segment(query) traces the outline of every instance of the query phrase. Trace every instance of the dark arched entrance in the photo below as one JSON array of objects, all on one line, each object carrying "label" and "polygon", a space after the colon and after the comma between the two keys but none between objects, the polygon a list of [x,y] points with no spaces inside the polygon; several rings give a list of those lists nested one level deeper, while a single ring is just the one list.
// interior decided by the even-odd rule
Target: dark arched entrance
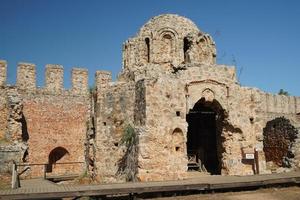
[{"label": "dark arched entrance", "polygon": [[223,111],[219,103],[215,100],[211,102],[206,102],[205,99],[200,99],[195,105],[189,112],[187,116],[188,127],[187,140],[187,150],[189,161],[188,166],[188,170],[193,170],[206,171],[212,174],[221,174],[221,159],[222,143],[220,137],[222,131]]},{"label": "dark arched entrance", "polygon": [[48,158],[47,172],[52,172],[53,168],[53,166],[57,161],[61,160],[64,156],[69,155],[69,153],[65,148],[61,147],[57,147],[51,151]]}]

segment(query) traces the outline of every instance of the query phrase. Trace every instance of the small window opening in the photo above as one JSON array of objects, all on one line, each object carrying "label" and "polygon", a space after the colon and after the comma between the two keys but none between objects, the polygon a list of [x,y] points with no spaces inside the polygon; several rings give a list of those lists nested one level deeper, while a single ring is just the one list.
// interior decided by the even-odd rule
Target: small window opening
[{"label": "small window opening", "polygon": [[176,116],[180,116],[180,111],[176,111]]},{"label": "small window opening", "polygon": [[103,122],[103,125],[106,126],[106,122]]},{"label": "small window opening", "polygon": [[175,149],[175,151],[179,151],[180,149],[180,147],[176,146]]},{"label": "small window opening", "polygon": [[226,92],[227,98],[230,96],[229,87],[226,87]]},{"label": "small window opening", "polygon": [[252,124],[254,122],[254,118],[252,117],[249,118],[249,119]]},{"label": "small window opening", "polygon": [[27,162],[28,160],[28,150],[26,150],[23,155],[22,160],[23,162]]},{"label": "small window opening", "polygon": [[114,145],[116,147],[118,147],[118,142],[115,142]]},{"label": "small window opening", "polygon": [[146,47],[147,49],[146,50],[147,54],[146,52],[147,56],[147,61],[149,64],[150,60],[150,39],[149,38],[145,38]]},{"label": "small window opening", "polygon": [[184,62],[190,62],[190,58],[188,52],[191,46],[191,43],[187,38],[186,36],[183,41],[184,43],[183,47],[184,55]]}]

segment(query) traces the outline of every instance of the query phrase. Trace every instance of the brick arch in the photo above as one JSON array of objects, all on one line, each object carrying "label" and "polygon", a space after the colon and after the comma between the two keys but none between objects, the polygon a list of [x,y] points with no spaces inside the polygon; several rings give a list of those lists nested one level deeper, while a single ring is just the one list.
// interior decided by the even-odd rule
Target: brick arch
[{"label": "brick arch", "polygon": [[64,158],[65,160],[68,156],[69,158],[70,153],[69,152],[66,148],[60,146],[58,147],[57,147],[51,150],[48,156],[48,161],[47,172],[52,172],[53,168],[53,165],[57,164],[56,163]]}]

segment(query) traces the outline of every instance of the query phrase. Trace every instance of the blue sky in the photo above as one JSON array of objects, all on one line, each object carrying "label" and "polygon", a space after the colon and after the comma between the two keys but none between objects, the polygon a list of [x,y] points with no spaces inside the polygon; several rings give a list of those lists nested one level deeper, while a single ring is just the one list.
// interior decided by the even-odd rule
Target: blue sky
[{"label": "blue sky", "polygon": [[81,66],[89,69],[89,81],[92,86],[95,71],[100,69],[111,70],[114,78],[121,69],[122,44],[126,39],[135,35],[141,26],[154,16],[165,13],[175,13],[189,18],[196,23],[201,30],[210,34],[216,42],[218,63],[222,64],[237,65],[240,83],[244,86],[257,87],[267,92],[276,93],[282,88],[291,94],[300,96],[300,66],[298,60],[300,56],[300,1],[294,0],[214,0],[207,1],[197,0],[111,0],[107,1],[95,0],[0,0],[0,58],[8,61],[8,83],[15,84],[17,62],[28,62],[37,64],[37,78],[39,87],[44,85],[44,65],[49,64],[60,64],[64,66],[65,88],[70,87],[70,78],[71,68],[75,66]]}]

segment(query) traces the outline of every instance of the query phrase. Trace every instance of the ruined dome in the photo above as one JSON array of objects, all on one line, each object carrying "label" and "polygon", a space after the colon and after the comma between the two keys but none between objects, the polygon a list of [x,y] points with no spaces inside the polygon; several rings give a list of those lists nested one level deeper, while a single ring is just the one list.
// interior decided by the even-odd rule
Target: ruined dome
[{"label": "ruined dome", "polygon": [[159,35],[164,32],[166,31],[170,31],[171,32],[178,37],[181,38],[193,33],[195,34],[201,32],[195,24],[195,23],[190,20],[190,19],[174,14],[164,14],[162,15],[156,16],[150,19],[147,23],[142,26],[138,34],[140,36],[150,36],[155,37],[155,35]]},{"label": "ruined dome", "polygon": [[181,16],[173,14],[165,14],[151,18],[146,24],[142,26],[137,35],[133,38],[131,38],[124,43],[123,50],[123,72],[134,72],[148,69],[150,65],[159,65],[156,70],[169,70],[182,64],[193,63],[211,65],[215,64],[216,53],[215,44],[211,37],[207,34],[199,30],[198,28],[191,20]]}]

